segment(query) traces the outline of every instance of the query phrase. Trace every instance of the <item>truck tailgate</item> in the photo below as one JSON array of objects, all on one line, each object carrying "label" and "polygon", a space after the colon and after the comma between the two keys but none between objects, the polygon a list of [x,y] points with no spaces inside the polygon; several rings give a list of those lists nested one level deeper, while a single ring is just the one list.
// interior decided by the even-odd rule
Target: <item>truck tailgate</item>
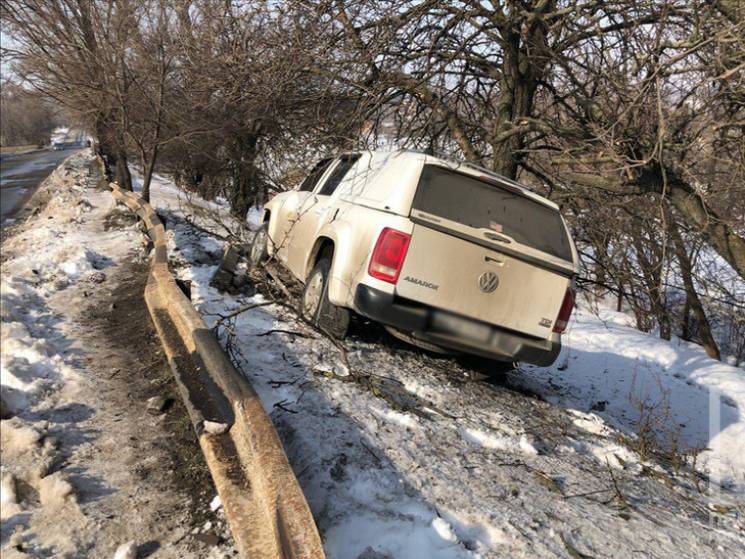
[{"label": "truck tailgate", "polygon": [[419,224],[415,224],[407,254],[396,287],[396,294],[405,298],[539,338],[548,338],[571,280],[566,276],[539,265],[531,263],[456,236]]}]

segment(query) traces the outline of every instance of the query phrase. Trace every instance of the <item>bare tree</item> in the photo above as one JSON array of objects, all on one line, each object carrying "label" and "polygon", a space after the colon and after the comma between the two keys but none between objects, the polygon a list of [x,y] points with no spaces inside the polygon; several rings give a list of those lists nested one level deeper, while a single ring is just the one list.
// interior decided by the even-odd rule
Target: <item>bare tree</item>
[{"label": "bare tree", "polygon": [[[321,1],[311,4],[337,54],[333,60],[320,59],[319,73],[335,72],[339,82],[360,90],[369,114],[376,110],[396,112],[399,138],[415,145],[420,139],[445,151],[455,151],[502,174],[547,183],[566,196],[584,195],[588,188],[626,196],[660,195],[741,275],[745,278],[745,241],[725,216],[719,214],[698,174],[679,151],[681,133],[688,150],[696,149],[702,137],[723,148],[722,136],[741,138],[734,125],[742,122],[742,105],[732,114],[733,91],[720,87],[741,79],[742,11],[732,7],[730,15],[717,3],[668,0],[633,0],[561,2],[551,0],[492,4],[466,0],[452,3],[403,0],[387,4],[361,1]],[[707,106],[708,118],[694,117],[693,106]],[[308,11],[308,3],[297,3],[300,12]]]},{"label": "bare tree", "polygon": [[0,95],[0,143],[4,145],[43,144],[48,142],[53,128],[59,124],[58,111],[44,99],[8,81],[2,83]]},{"label": "bare tree", "polygon": [[173,174],[178,184],[209,198],[223,195],[239,218],[273,191],[290,187],[323,154],[384,144],[447,151],[522,181],[556,201],[570,221],[588,272],[581,280],[601,298],[612,293],[619,309],[629,305],[642,330],[658,329],[668,339],[680,323],[683,335],[700,339],[714,356],[727,328],[736,336],[736,291],[718,280],[724,265],[710,254],[712,249],[742,280],[745,268],[745,13],[737,0],[508,0],[504,2],[413,0],[294,0],[288,3],[218,0],[10,0],[2,5],[3,21],[19,40],[8,54],[25,83],[86,117],[125,188],[130,181],[128,163],[131,154],[141,161],[145,197],[156,166]]},{"label": "bare tree", "polygon": [[13,70],[25,85],[55,100],[63,106],[77,113],[89,123],[99,140],[102,153],[116,166],[118,182],[125,188],[131,188],[124,137],[121,130],[116,126],[118,106],[114,97],[112,84],[118,77],[112,62],[101,45],[107,34],[115,28],[115,19],[121,14],[114,0],[95,2],[91,0],[10,0],[2,3],[0,17],[7,32],[13,34],[13,45],[4,49],[3,56],[12,61]]}]

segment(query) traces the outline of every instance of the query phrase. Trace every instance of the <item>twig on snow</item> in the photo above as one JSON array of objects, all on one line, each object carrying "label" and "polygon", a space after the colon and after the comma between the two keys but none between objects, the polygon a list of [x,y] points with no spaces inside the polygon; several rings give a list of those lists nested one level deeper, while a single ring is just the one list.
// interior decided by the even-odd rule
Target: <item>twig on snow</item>
[{"label": "twig on snow", "polygon": [[262,337],[277,333],[287,334],[304,338],[313,338],[315,337],[301,332],[282,329],[272,329],[262,333],[256,334],[256,337]]}]

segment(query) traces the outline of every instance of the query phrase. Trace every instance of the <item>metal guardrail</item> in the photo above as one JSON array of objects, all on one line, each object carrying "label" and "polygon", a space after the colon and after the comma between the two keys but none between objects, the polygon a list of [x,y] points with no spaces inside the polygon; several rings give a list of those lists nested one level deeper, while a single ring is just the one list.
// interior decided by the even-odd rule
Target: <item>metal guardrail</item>
[{"label": "metal guardrail", "polygon": [[291,468],[278,435],[258,396],[246,378],[235,369],[215,337],[176,282],[168,268],[165,229],[152,207],[132,192],[123,190],[114,183],[109,183],[114,197],[138,215],[145,225],[154,249],[145,295],[145,299],[199,440],[204,455],[221,499],[238,551],[246,558],[316,559],[325,557],[319,534],[302,490]]}]

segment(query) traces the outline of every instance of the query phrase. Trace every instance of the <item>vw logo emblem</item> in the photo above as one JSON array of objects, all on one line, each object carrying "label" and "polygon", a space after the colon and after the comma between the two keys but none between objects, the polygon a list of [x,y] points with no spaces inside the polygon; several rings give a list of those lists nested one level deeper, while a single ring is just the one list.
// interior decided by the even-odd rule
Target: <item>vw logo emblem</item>
[{"label": "vw logo emblem", "polygon": [[494,292],[497,288],[499,284],[499,279],[497,275],[493,272],[485,272],[479,276],[478,283],[479,288],[482,292],[486,293],[490,293]]}]

